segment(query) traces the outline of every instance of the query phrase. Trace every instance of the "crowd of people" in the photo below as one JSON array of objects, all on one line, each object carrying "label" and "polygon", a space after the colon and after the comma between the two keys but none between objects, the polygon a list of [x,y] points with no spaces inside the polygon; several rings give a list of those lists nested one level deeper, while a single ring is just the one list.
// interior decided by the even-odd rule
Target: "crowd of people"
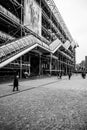
[{"label": "crowd of people", "polygon": [[[73,72],[68,72],[68,74],[67,74],[69,81],[71,79],[72,73]],[[62,74],[63,76],[62,72],[58,72],[57,77],[60,77],[58,78],[62,79]]]}]

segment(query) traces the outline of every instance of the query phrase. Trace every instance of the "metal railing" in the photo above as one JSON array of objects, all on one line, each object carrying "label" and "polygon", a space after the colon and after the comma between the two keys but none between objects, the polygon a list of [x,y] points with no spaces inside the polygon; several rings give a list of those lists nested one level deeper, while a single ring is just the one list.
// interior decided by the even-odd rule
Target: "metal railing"
[{"label": "metal railing", "polygon": [[7,40],[6,39],[12,40],[15,39],[15,38],[1,31],[0,32],[0,38]]},{"label": "metal railing", "polygon": [[25,49],[35,44],[37,44],[49,50],[49,46],[46,44],[42,42],[38,39],[32,35],[27,35],[29,36],[26,36],[22,38],[7,44],[0,47],[0,62],[2,62],[6,60],[14,55],[17,55],[15,54],[19,53]]},{"label": "metal railing", "polygon": [[7,16],[13,20],[17,23],[20,23],[20,20],[14,15],[9,11],[2,6],[0,4],[0,13],[2,13],[6,16]]}]

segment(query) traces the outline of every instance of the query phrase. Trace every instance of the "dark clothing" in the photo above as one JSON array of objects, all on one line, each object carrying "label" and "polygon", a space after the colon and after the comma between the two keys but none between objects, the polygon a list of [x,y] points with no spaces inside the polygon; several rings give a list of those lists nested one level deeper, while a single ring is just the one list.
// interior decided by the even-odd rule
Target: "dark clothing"
[{"label": "dark clothing", "polygon": [[60,72],[59,74],[60,80],[62,77],[62,72]]},{"label": "dark clothing", "polygon": [[61,79],[62,77],[62,73],[60,72],[57,73],[57,78]]},{"label": "dark clothing", "polygon": [[71,73],[68,74],[69,79],[69,81],[72,75]]},{"label": "dark clothing", "polygon": [[15,91],[15,87],[18,92],[18,78],[17,74],[14,78],[13,87],[13,91]]},{"label": "dark clothing", "polygon": [[86,75],[86,73],[84,72],[82,72],[82,78],[85,79]]}]

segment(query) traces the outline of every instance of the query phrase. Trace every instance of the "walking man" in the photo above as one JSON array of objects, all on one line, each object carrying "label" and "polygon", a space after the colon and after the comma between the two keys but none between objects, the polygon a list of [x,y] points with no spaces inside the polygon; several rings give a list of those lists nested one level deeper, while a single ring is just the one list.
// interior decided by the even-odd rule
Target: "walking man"
[{"label": "walking man", "polygon": [[68,74],[69,81],[70,80],[72,75],[70,71]]},{"label": "walking man", "polygon": [[13,91],[15,91],[15,87],[18,92],[18,84],[19,86],[18,81],[18,77],[19,77],[16,73],[14,77],[13,87]]}]

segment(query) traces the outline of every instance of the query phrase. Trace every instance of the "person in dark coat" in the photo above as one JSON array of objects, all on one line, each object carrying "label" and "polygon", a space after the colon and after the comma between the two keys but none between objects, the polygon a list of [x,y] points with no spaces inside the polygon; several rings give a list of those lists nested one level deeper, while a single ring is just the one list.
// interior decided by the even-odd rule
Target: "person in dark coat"
[{"label": "person in dark coat", "polygon": [[15,87],[18,92],[18,77],[17,73],[14,77],[13,87],[13,91],[15,91]]},{"label": "person in dark coat", "polygon": [[85,79],[86,78],[86,74],[84,70],[82,73],[82,78]]},{"label": "person in dark coat", "polygon": [[62,72],[60,72],[59,74],[60,80],[62,77]]},{"label": "person in dark coat", "polygon": [[70,71],[68,74],[69,81],[71,79],[72,73]]}]

